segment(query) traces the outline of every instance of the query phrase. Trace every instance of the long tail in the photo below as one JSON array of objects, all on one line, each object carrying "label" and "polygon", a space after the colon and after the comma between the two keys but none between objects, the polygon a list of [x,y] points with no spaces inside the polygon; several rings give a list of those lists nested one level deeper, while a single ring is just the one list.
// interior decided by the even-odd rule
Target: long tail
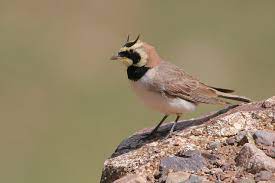
[{"label": "long tail", "polygon": [[223,98],[228,99],[239,101],[248,103],[252,101],[248,98],[243,96],[240,96],[227,93],[217,92],[218,96],[219,97]]},{"label": "long tail", "polygon": [[224,93],[233,93],[234,91],[234,90],[222,88],[220,88],[209,86],[211,88]]},{"label": "long tail", "polygon": [[234,91],[234,90],[222,88],[215,87],[209,86],[210,88],[215,89],[218,96],[218,97],[222,98],[229,99],[237,101],[245,102],[247,103],[252,101],[248,98],[243,96],[233,95],[235,94],[230,94],[228,93],[233,93]]}]

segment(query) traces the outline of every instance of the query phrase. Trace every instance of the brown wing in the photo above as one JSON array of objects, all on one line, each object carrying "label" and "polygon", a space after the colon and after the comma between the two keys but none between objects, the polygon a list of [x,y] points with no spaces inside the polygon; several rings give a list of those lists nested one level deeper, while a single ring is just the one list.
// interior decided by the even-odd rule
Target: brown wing
[{"label": "brown wing", "polygon": [[157,70],[157,74],[154,78],[153,84],[155,89],[169,97],[178,97],[191,102],[198,104],[198,103],[215,104],[227,104],[228,102],[221,100],[215,90],[205,85],[186,73],[178,67],[170,63],[162,61]]}]

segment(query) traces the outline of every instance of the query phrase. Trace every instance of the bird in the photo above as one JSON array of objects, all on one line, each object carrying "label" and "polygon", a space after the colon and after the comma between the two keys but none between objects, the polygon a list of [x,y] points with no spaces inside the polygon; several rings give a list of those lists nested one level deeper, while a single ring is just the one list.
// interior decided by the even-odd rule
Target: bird
[{"label": "bird", "polygon": [[122,62],[127,67],[127,74],[131,87],[136,94],[138,98],[142,100],[145,105],[163,114],[164,115],[158,124],[149,134],[150,137],[155,134],[159,128],[169,115],[175,115],[176,118],[167,136],[167,137],[171,136],[178,121],[183,114],[195,111],[195,110],[199,104],[208,104],[229,105],[230,103],[227,99],[247,103],[251,101],[249,98],[232,94],[234,90],[210,86],[200,81],[194,77],[188,74],[179,67],[172,63],[165,60],[160,57],[154,46],[140,40],[140,35],[133,41],[129,41],[129,34],[126,41],[126,42],[115,55],[109,59]]}]

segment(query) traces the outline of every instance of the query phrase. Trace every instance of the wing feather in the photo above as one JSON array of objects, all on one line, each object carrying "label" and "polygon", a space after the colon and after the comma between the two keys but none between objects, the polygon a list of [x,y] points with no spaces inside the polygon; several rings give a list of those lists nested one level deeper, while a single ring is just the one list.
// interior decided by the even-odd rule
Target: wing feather
[{"label": "wing feather", "polygon": [[162,61],[160,65],[157,66],[157,74],[153,80],[153,88],[159,92],[164,93],[168,97],[178,97],[196,104],[200,103],[213,104],[226,104],[229,103],[219,98],[217,93],[216,93],[215,89],[211,88],[200,82],[196,79],[186,73],[177,66],[167,62]]}]

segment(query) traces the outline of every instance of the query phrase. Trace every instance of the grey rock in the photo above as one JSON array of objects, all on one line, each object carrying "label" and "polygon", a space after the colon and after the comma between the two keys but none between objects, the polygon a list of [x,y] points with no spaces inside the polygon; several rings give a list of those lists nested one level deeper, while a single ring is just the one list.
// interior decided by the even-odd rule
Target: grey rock
[{"label": "grey rock", "polygon": [[245,136],[238,142],[238,146],[242,146],[247,143],[249,143],[249,138],[246,136]]},{"label": "grey rock", "polygon": [[235,141],[238,143],[244,138],[247,133],[246,131],[242,131],[238,132],[235,136]]},{"label": "grey rock", "polygon": [[207,147],[207,149],[213,150],[216,149],[220,148],[221,144],[220,141],[213,141],[215,142],[210,142]]},{"label": "grey rock", "polygon": [[264,102],[262,105],[262,107],[267,108],[271,108],[275,106],[275,96],[274,96],[270,98],[265,101]]},{"label": "grey rock", "polygon": [[257,182],[260,181],[265,181],[270,180],[272,176],[272,172],[268,171],[262,171],[260,172],[255,175],[255,179]]},{"label": "grey rock", "polygon": [[271,146],[275,146],[275,132],[260,130],[259,130],[255,132],[253,136],[256,142],[256,144],[260,145]]},{"label": "grey rock", "polygon": [[184,182],[188,180],[190,176],[190,173],[180,171],[178,172],[172,172],[168,174],[166,181],[166,183],[177,183]]},{"label": "grey rock", "polygon": [[195,175],[192,174],[186,182],[187,183],[201,183],[202,181],[202,177]]},{"label": "grey rock", "polygon": [[230,137],[226,139],[226,144],[229,145],[234,145],[236,141],[235,137]]},{"label": "grey rock", "polygon": [[205,159],[205,161],[206,159],[208,163],[209,162],[211,164],[217,164],[220,159],[217,155],[212,154],[208,153],[202,153],[202,155]]},{"label": "grey rock", "polygon": [[228,171],[231,167],[231,165],[229,164],[225,164],[221,166],[221,169],[224,171]]},{"label": "grey rock", "polygon": [[255,183],[255,180],[251,177],[247,178],[243,178],[238,181],[240,183]]},{"label": "grey rock", "polygon": [[176,156],[168,157],[165,158],[161,160],[160,165],[160,170],[166,172],[170,170],[177,171],[195,171],[195,172],[202,169],[204,166],[205,168],[205,160],[201,155],[201,154],[195,151],[189,151],[189,152],[181,157]]},{"label": "grey rock", "polygon": [[224,171],[220,168],[212,168],[210,171],[211,174],[218,174],[223,172]]},{"label": "grey rock", "polygon": [[187,150],[185,151],[180,151],[179,154],[178,152],[176,156],[183,157],[185,157],[186,159],[186,157],[199,156],[201,155],[201,152],[198,150]]},{"label": "grey rock", "polygon": [[275,132],[271,131],[259,130],[254,133],[253,138],[254,138],[256,143],[266,154],[267,155],[273,158],[275,158]]},{"label": "grey rock", "polygon": [[240,145],[244,145],[246,143],[252,142],[253,140],[252,136],[249,131],[241,131],[239,132],[238,132],[235,136],[227,138],[226,140],[226,144],[230,145],[234,145],[236,142],[240,147]]},{"label": "grey rock", "polygon": [[145,178],[135,174],[136,175],[128,175],[121,178],[113,182],[116,183],[145,183],[147,182]]},{"label": "grey rock", "polygon": [[275,158],[275,147],[273,147],[269,146],[265,148],[264,151],[266,154],[267,155],[272,158]]},{"label": "grey rock", "polygon": [[251,136],[250,132],[246,131],[245,134],[242,139],[238,141],[238,145],[241,146],[247,143],[251,143],[254,144],[254,141],[252,135]]},{"label": "grey rock", "polygon": [[259,149],[253,144],[248,143],[244,145],[235,159],[237,166],[241,166],[245,168],[248,172],[255,173],[257,173],[263,170],[275,171],[275,160],[267,156],[263,151]]}]

